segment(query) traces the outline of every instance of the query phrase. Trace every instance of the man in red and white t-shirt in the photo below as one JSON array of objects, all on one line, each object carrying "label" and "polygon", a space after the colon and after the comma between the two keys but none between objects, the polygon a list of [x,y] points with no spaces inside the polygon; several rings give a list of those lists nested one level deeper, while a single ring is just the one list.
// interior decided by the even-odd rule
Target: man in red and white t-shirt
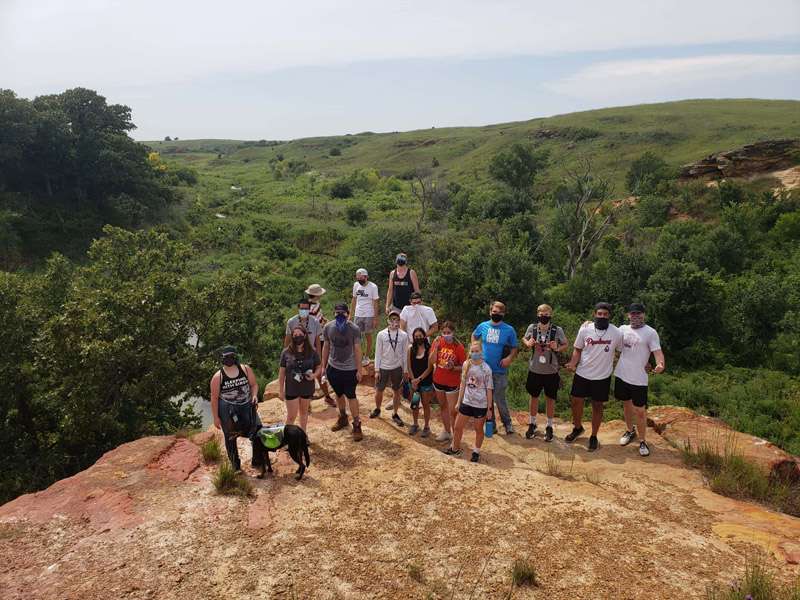
[{"label": "man in red and white t-shirt", "polygon": [[588,451],[595,451],[598,447],[597,435],[602,421],[604,403],[608,400],[615,352],[622,345],[623,335],[620,330],[609,322],[611,305],[600,301],[595,308],[593,321],[584,323],[580,328],[575,340],[572,358],[564,368],[575,372],[571,392],[573,431],[565,437],[565,441],[572,442],[583,432],[582,419],[585,399],[592,398],[592,432],[589,440]]},{"label": "man in red and white t-shirt", "polygon": [[620,439],[620,445],[625,446],[637,437],[637,424],[640,438],[639,452],[642,457],[649,456],[650,451],[646,441],[646,417],[649,363],[651,354],[655,356],[656,364],[652,371],[659,374],[665,369],[665,361],[658,334],[655,329],[645,324],[645,306],[640,303],[632,303],[628,308],[627,314],[630,325],[621,325],[620,330],[623,335],[623,344],[620,350],[621,354],[615,370],[615,381],[614,392],[615,398],[623,402],[624,412],[627,430]]}]

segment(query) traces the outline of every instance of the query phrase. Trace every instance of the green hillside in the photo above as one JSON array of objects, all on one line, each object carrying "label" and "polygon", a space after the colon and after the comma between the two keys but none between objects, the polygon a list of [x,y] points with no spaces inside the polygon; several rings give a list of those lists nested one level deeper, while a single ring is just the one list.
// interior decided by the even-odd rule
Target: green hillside
[{"label": "green hillside", "polygon": [[[249,168],[234,173],[241,176],[280,153],[288,159],[304,160],[325,174],[341,174],[359,168],[375,168],[386,174],[400,174],[415,166],[430,166],[435,158],[439,164],[438,171],[448,178],[466,182],[485,180],[488,160],[494,153],[514,142],[526,142],[550,150],[552,161],[541,182],[552,182],[581,158],[590,158],[598,172],[611,179],[617,190],[621,191],[624,174],[631,162],[647,150],[654,151],[670,164],[679,165],[713,153],[761,140],[779,137],[800,137],[800,102],[764,100],[687,100],[675,102],[604,109],[481,127],[437,128],[397,133],[357,133],[353,135],[297,139],[274,146],[238,148],[245,143],[232,140],[193,140],[173,142],[144,142],[162,153],[183,152],[182,159],[210,172],[217,172],[237,161],[250,160]],[[334,147],[341,151],[341,156],[329,156]],[[219,153],[224,153],[225,162],[216,161]]]}]

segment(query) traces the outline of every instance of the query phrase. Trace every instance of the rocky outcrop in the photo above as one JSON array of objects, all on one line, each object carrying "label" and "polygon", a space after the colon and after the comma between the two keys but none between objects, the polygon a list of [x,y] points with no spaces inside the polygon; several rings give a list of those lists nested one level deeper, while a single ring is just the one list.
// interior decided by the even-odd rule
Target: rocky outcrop
[{"label": "rocky outcrop", "polygon": [[796,164],[800,155],[800,140],[792,139],[777,139],[764,141],[746,145],[740,148],[710,155],[700,161],[682,166],[680,176],[684,179],[700,178],[719,179],[734,177],[746,177],[767,172],[786,168]]}]

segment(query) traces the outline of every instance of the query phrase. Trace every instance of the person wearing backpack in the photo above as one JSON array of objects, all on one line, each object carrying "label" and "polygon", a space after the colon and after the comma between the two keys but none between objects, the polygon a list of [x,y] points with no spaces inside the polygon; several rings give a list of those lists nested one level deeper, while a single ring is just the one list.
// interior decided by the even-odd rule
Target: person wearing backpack
[{"label": "person wearing backpack", "polygon": [[529,370],[526,383],[526,390],[530,396],[529,415],[529,425],[524,437],[528,439],[535,437],[537,426],[538,403],[541,392],[544,391],[546,402],[546,416],[545,441],[550,442],[553,438],[553,421],[557,394],[560,384],[558,353],[565,351],[568,346],[566,337],[562,328],[552,323],[553,308],[545,303],[537,307],[537,322],[529,325],[523,339],[523,345],[533,350],[529,363]]},{"label": "person wearing backpack", "polygon": [[265,449],[255,436],[262,425],[256,409],[258,401],[258,385],[252,369],[248,365],[239,363],[236,347],[226,346],[221,349],[221,357],[222,367],[211,377],[210,390],[212,413],[215,427],[222,430],[227,454],[231,464],[236,471],[241,471],[241,464],[237,443],[237,437],[248,437],[252,445],[252,466],[257,468],[265,465]]}]

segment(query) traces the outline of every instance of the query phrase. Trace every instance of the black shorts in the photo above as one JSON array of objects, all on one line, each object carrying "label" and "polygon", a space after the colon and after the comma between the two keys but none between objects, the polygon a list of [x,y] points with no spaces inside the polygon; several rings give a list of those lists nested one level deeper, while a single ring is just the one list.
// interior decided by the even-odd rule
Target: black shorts
[{"label": "black shorts", "polygon": [[479,408],[467,405],[462,402],[459,407],[459,412],[464,415],[468,417],[472,417],[477,419],[481,419],[485,417],[489,408]]},{"label": "black shorts", "polygon": [[648,386],[638,386],[630,384],[615,376],[614,389],[614,397],[619,400],[624,401],[632,400],[634,406],[647,408],[647,398]]},{"label": "black shorts", "polygon": [[573,379],[571,391],[571,396],[579,398],[587,398],[591,397],[592,401],[599,402],[606,402],[609,397],[611,376],[600,380],[591,380],[584,378],[577,374],[575,374]]},{"label": "black shorts", "polygon": [[379,371],[375,386],[377,390],[382,391],[390,384],[393,390],[399,390],[402,384],[403,376],[403,370],[401,366],[394,369],[379,369]]},{"label": "black shorts", "polygon": [[560,385],[560,378],[558,373],[548,374],[544,374],[534,373],[529,371],[526,383],[526,389],[531,397],[538,398],[543,389],[547,398],[555,399]]},{"label": "black shorts", "polygon": [[340,370],[328,365],[326,372],[327,378],[336,396],[344,396],[349,399],[356,399],[357,370]]},{"label": "black shorts", "polygon": [[434,382],[433,386],[435,390],[440,392],[447,393],[451,393],[456,391],[460,388],[446,385],[438,384]]}]

